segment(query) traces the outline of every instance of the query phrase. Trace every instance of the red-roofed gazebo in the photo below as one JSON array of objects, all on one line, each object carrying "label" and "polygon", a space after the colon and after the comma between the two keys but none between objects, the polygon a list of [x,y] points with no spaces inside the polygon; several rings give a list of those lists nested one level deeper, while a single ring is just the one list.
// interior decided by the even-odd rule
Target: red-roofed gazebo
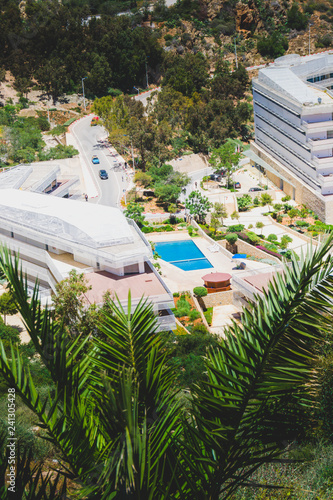
[{"label": "red-roofed gazebo", "polygon": [[205,283],[205,286],[209,294],[210,293],[214,293],[222,291],[226,291],[231,289],[230,283],[231,275],[227,273],[216,272],[210,273],[202,277]]}]

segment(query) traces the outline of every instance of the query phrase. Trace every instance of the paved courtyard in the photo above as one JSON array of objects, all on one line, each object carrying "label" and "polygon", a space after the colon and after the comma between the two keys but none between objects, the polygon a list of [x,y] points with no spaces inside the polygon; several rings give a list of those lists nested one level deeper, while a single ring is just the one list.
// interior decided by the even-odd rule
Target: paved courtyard
[{"label": "paved courtyard", "polygon": [[[210,272],[220,272],[232,274],[242,272],[236,268],[235,263],[231,261],[232,255],[225,250],[214,253],[209,250],[212,245],[209,241],[202,237],[190,238],[187,232],[164,233],[150,233],[148,236],[149,241],[156,242],[167,242],[184,240],[188,240],[192,239],[207,259],[209,260],[213,267],[208,269],[195,270],[191,271],[185,271],[161,259],[157,259],[161,266],[162,277],[172,293],[190,290],[197,286],[203,286],[202,276]],[[247,269],[267,268],[267,263],[249,261],[247,264]]]}]

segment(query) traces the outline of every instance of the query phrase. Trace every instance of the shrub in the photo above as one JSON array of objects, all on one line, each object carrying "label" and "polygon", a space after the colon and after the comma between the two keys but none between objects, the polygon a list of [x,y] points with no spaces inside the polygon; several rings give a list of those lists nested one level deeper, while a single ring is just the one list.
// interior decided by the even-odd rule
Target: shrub
[{"label": "shrub", "polygon": [[253,228],[253,224],[249,224],[248,229],[252,229]]},{"label": "shrub", "polygon": [[282,35],[275,30],[271,36],[265,36],[258,40],[257,45],[257,49],[259,53],[263,56],[269,56],[275,58],[283,55],[288,48],[289,44],[287,38]]},{"label": "shrub", "polygon": [[290,9],[287,14],[287,24],[288,28],[297,30],[298,31],[305,30],[308,24],[308,17],[300,11],[298,5],[294,3]]},{"label": "shrub", "polygon": [[154,231],[154,228],[150,226],[143,226],[141,229],[142,232],[145,233],[150,233]]},{"label": "shrub", "polygon": [[195,310],[191,310],[189,314],[189,318],[192,322],[193,321],[197,319],[201,316],[199,311],[198,311],[194,309]]},{"label": "shrub", "polygon": [[226,239],[230,245],[234,245],[236,242],[238,238],[238,235],[235,233],[230,233],[226,235]]},{"label": "shrub", "polygon": [[174,294],[173,292],[173,297],[179,297],[179,292],[175,292]]},{"label": "shrub", "polygon": [[236,233],[240,232],[244,230],[245,226],[241,224],[236,224],[238,225],[232,225],[227,228],[227,232],[230,233]]},{"label": "shrub", "polygon": [[270,234],[269,236],[268,234],[267,240],[271,242],[276,241],[278,240],[276,239],[278,239],[276,234]]},{"label": "shrub", "polygon": [[256,196],[253,200],[254,205],[256,206],[260,205],[260,202],[258,196]]},{"label": "shrub", "polygon": [[195,287],[193,290],[194,295],[198,297],[203,297],[207,295],[207,289],[203,286],[197,286],[199,287]]},{"label": "shrub", "polygon": [[287,195],[281,199],[282,202],[286,202],[291,200],[291,197],[288,195]]},{"label": "shrub", "polygon": [[298,261],[300,260],[300,257],[292,250],[287,250],[283,255],[286,259],[291,260],[292,256],[293,257]]},{"label": "shrub", "polygon": [[296,221],[296,225],[300,227],[308,227],[311,225],[308,222],[304,221]]},{"label": "shrub", "polygon": [[254,245],[260,241],[260,239],[258,235],[256,233],[249,231],[247,234],[249,242]]},{"label": "shrub", "polygon": [[197,333],[201,334],[205,334],[209,333],[206,327],[203,323],[199,323],[195,325],[194,325],[191,332],[192,334]]},{"label": "shrub", "polygon": [[212,321],[213,313],[213,307],[209,307],[204,313],[204,315],[206,319],[208,324],[211,325]]},{"label": "shrub", "polygon": [[279,211],[283,209],[283,205],[281,204],[274,204],[273,207],[275,211]]}]

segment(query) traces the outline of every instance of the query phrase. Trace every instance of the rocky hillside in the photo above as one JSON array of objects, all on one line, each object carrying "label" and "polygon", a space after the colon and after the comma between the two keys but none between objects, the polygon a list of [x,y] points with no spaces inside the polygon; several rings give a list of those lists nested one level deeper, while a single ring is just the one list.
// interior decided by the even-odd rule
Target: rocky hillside
[{"label": "rocky hillside", "polygon": [[[193,9],[184,16],[179,12],[177,21],[168,20],[159,24],[161,35],[160,41],[166,52],[175,52],[182,54],[188,51],[195,52],[201,51],[211,60],[213,68],[216,55],[222,53],[229,62],[235,62],[235,40],[236,42],[238,59],[246,66],[250,66],[265,63],[284,53],[297,53],[301,55],[307,54],[309,50],[309,23],[310,25],[310,48],[312,53],[333,48],[332,26],[333,16],[333,0],[301,1],[295,11],[294,3],[290,0],[245,0],[241,1],[233,0],[201,0],[192,3]],[[270,38],[273,34],[283,41],[284,48],[279,54],[267,53],[263,50],[258,50],[258,41],[265,37]],[[192,2],[185,0],[184,4]],[[273,39],[272,45],[276,44]]]}]

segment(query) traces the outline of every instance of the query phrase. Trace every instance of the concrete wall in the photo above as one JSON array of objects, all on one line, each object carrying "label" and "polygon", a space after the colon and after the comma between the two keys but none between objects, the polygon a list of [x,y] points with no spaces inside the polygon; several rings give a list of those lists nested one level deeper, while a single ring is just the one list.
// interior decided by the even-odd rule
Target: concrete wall
[{"label": "concrete wall", "polygon": [[228,305],[233,304],[233,290],[229,290],[229,291],[220,292],[209,294],[207,296],[200,298],[200,306],[206,309],[209,307],[212,307],[220,305]]},{"label": "concrete wall", "polygon": [[[316,191],[304,182],[286,167],[285,167],[262,149],[261,147],[254,143],[251,143],[251,148],[257,155],[270,165],[286,179],[290,180],[290,184],[283,180],[283,191],[293,199],[293,184],[295,187],[295,201],[299,204],[304,204],[316,213],[321,220],[328,224],[333,224],[333,195],[324,196],[318,191]],[[280,188],[280,178],[267,170],[266,175],[276,185]]]},{"label": "concrete wall", "polygon": [[[239,238],[235,244],[237,248],[237,253],[244,253],[250,256],[261,259],[266,259],[268,258],[278,263],[282,263],[281,262],[277,257],[272,256],[269,254],[263,251],[240,239]],[[219,240],[219,244],[225,247],[226,247],[228,241],[224,240]]]}]

